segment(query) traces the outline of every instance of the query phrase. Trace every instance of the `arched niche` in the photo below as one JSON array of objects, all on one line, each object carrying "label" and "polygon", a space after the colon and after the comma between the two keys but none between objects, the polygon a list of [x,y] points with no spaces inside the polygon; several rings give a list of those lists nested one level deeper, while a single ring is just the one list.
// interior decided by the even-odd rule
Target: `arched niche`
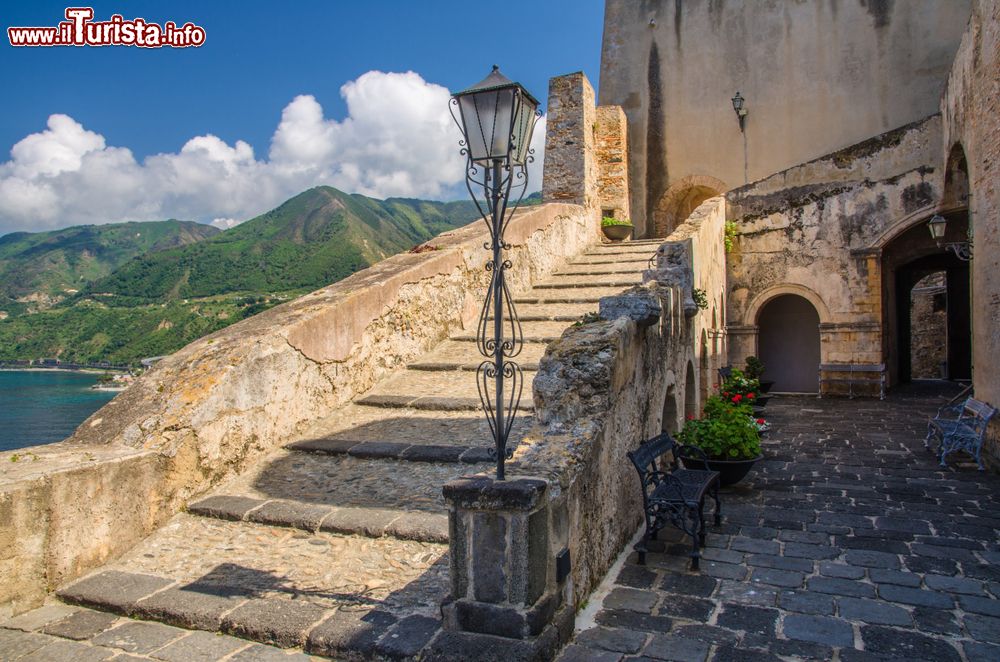
[{"label": "arched niche", "polygon": [[818,373],[820,362],[820,315],[814,305],[807,299],[797,294],[781,294],[768,300],[760,309],[755,320],[758,328],[758,356],[765,365],[764,379],[774,382],[773,392],[816,392],[818,385]]}]

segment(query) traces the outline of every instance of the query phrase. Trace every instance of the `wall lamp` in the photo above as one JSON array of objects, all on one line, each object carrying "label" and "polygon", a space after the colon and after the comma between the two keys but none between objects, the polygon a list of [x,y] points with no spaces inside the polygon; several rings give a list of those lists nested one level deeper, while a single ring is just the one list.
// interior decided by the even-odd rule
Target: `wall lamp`
[{"label": "wall lamp", "polygon": [[731,99],[733,108],[737,115],[741,132],[743,132],[745,127],[745,119],[748,112],[745,106],[745,100],[739,91],[737,91],[735,96]]},{"label": "wall lamp", "polygon": [[[927,225],[932,237],[940,248],[946,232],[947,221],[943,216],[936,214],[928,221]],[[970,240],[965,242],[949,242],[943,245],[945,249],[951,251],[959,260],[966,261],[970,261],[972,257],[972,245]]]}]

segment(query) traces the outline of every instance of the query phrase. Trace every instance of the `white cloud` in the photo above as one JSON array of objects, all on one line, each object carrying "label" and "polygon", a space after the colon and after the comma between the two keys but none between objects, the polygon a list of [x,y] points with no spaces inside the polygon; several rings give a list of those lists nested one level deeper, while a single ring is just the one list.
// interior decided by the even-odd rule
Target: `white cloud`
[{"label": "white cloud", "polygon": [[[379,198],[398,196],[437,199],[464,198],[463,163],[458,147],[459,135],[448,110],[449,93],[445,88],[425,81],[416,73],[387,73],[370,71],[340,88],[347,105],[347,117],[341,120],[326,118],[317,99],[308,95],[297,96],[285,107],[265,158],[256,157],[253,147],[242,140],[230,145],[212,134],[193,137],[178,152],[152,155],[139,163],[128,148],[108,146],[103,136],[88,130],[67,115],[51,115],[46,130],[25,137],[11,148],[10,160],[0,164],[0,234],[16,230],[41,230],[77,224],[173,218],[200,220],[225,229],[270,209],[296,194],[315,185],[326,185]],[[542,117],[532,141],[537,153],[528,190],[540,189],[544,122]]]}]

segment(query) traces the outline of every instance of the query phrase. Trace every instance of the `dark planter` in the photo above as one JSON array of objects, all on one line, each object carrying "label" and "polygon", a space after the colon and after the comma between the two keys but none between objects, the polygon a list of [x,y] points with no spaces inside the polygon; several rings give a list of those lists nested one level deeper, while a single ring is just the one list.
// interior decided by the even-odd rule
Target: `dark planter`
[{"label": "dark planter", "polygon": [[766,405],[769,400],[770,396],[760,395],[754,399],[754,405],[758,407],[762,407],[766,406]]},{"label": "dark planter", "polygon": [[614,241],[622,241],[630,236],[634,228],[632,225],[611,225],[609,226],[602,226],[602,231],[607,239]]},{"label": "dark planter", "polygon": [[760,389],[761,393],[768,393],[774,385],[775,382],[771,381],[762,381],[758,384],[760,384]]},{"label": "dark planter", "polygon": [[[708,460],[709,469],[720,472],[720,482],[722,486],[731,485],[737,483],[747,475],[757,461],[763,458],[762,454],[755,458],[744,460]],[[704,469],[704,464],[700,459],[681,456],[681,459],[685,467],[689,469]]]}]

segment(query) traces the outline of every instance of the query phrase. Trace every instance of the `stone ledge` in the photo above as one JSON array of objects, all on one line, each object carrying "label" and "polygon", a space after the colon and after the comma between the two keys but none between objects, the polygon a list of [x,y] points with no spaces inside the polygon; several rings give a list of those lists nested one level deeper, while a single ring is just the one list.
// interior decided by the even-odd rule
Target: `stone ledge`
[{"label": "stone ledge", "polygon": [[531,511],[539,506],[548,486],[547,481],[531,478],[517,478],[501,481],[485,476],[470,476],[457,479],[446,483],[443,488],[445,499],[451,503],[452,508],[467,510],[506,511]]}]

